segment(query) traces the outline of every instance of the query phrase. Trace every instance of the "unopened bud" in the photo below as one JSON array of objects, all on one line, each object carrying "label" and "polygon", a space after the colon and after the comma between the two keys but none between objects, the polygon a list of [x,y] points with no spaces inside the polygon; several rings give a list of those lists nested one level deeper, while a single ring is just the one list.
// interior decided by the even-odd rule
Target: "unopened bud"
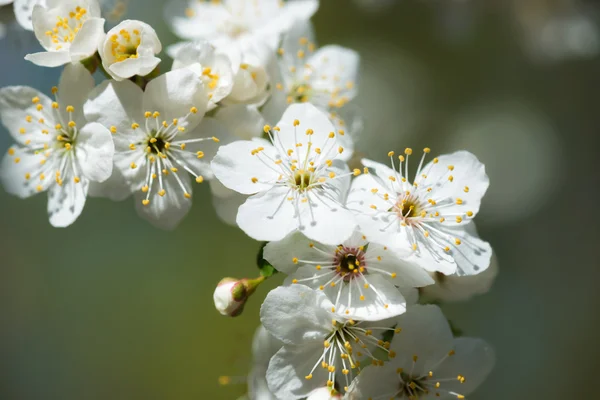
[{"label": "unopened bud", "polygon": [[215,290],[213,297],[216,309],[223,315],[228,316],[235,316],[240,315],[247,299],[247,291],[245,286],[242,281],[232,278],[225,278],[220,281]]},{"label": "unopened bud", "polygon": [[214,292],[213,297],[216,309],[223,315],[234,317],[240,315],[242,312],[246,301],[264,279],[264,277],[259,277],[255,279],[249,279],[223,278],[218,284]]}]

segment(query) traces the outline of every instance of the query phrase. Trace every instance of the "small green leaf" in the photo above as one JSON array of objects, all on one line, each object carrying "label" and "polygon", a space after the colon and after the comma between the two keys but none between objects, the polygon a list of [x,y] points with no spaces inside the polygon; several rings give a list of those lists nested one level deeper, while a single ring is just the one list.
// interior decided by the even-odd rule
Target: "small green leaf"
[{"label": "small green leaf", "polygon": [[267,278],[277,273],[278,272],[268,261],[264,259],[263,254],[264,248],[268,242],[264,242],[261,246],[257,255],[257,265],[260,271],[261,276]]}]

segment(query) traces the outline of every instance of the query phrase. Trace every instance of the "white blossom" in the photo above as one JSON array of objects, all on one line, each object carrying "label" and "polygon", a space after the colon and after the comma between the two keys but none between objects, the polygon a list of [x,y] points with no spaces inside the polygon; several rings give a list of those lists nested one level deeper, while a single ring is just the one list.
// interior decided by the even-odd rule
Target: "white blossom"
[{"label": "white blossom", "polygon": [[165,8],[165,17],[175,34],[182,38],[189,40],[199,39],[228,41],[242,47],[257,43],[264,43],[275,49],[279,40],[279,35],[288,29],[295,19],[308,19],[314,14],[318,7],[318,0],[294,0],[283,2],[276,0],[256,0],[252,1],[238,0],[207,1],[187,0],[171,0]]},{"label": "white blossom", "polygon": [[309,102],[322,110],[331,111],[339,110],[354,98],[357,92],[357,86],[360,57],[356,51],[336,45],[328,45],[317,49],[313,36],[312,27],[308,21],[298,20],[284,37],[282,44],[278,51],[278,63],[277,74],[273,81],[276,88],[271,98],[265,106],[264,113],[269,122],[277,121],[289,104]]},{"label": "white blossom", "polygon": [[334,306],[337,313],[360,320],[377,320],[393,317],[406,311],[406,300],[401,292],[410,293],[414,288],[434,284],[433,279],[420,267],[403,261],[382,245],[368,241],[367,237],[357,231],[348,239],[337,245],[326,245],[311,241],[299,233],[292,234],[280,241],[268,243],[264,250],[264,258],[277,269],[289,275],[285,282],[289,284],[302,284],[317,290],[322,290]]},{"label": "white blossom", "polygon": [[162,75],[149,82],[144,91],[130,81],[106,81],[97,88],[85,106],[85,112],[88,119],[99,122],[111,129],[115,144],[115,167],[120,170],[130,191],[136,192],[136,208],[139,214],[157,226],[166,229],[174,229],[191,207],[192,179],[199,184],[213,176],[208,164],[218,145],[219,137],[227,137],[227,131],[214,118],[203,118],[207,106],[208,96],[200,79],[193,71],[180,69]]},{"label": "white blossom", "polygon": [[[279,399],[296,399],[308,396],[314,390],[327,386],[333,393],[344,393],[355,375],[364,367],[363,362],[367,360],[380,366],[384,361],[378,357],[394,358],[396,353],[388,350],[390,343],[383,339],[382,333],[394,334],[400,331],[394,327],[397,322],[394,318],[386,321],[363,322],[346,319],[333,311],[334,306],[321,291],[315,291],[302,284],[276,288],[268,294],[261,308],[261,321],[269,333],[282,342],[283,346],[271,359],[267,372],[267,381],[270,389]],[[374,353],[375,348],[384,355],[379,356]]]},{"label": "white blossom", "polygon": [[464,151],[442,156],[423,166],[425,157],[431,151],[426,148],[417,169],[414,180],[410,181],[408,162],[413,149],[408,148],[398,158],[398,166],[395,165],[394,152],[388,153],[392,164],[391,168],[370,160],[361,160],[370,172],[353,180],[347,206],[357,212],[357,219],[362,231],[372,240],[387,246],[395,251],[413,250],[410,260],[428,271],[446,274],[471,275],[483,272],[489,265],[492,250],[488,243],[469,233],[468,225],[478,212],[481,200],[489,184],[484,165],[472,154]]},{"label": "white blossom", "polygon": [[26,55],[25,59],[30,61],[39,66],[55,67],[69,63],[76,63],[93,55],[97,50],[100,43],[104,37],[104,19],[100,17],[100,7],[97,0],[46,0],[46,7],[39,4],[34,5],[32,15],[33,29],[36,37],[46,51]]},{"label": "white blossom", "polygon": [[251,141],[238,141],[221,147],[211,164],[215,175],[223,185],[242,194],[251,195],[239,209],[236,220],[239,227],[256,240],[280,240],[290,232],[298,230],[310,238],[328,244],[339,244],[351,235],[356,225],[353,214],[343,206],[351,175],[360,174],[360,170],[349,172],[344,160],[344,148],[337,143],[335,129],[327,117],[310,104],[290,105],[277,127],[265,126],[264,131],[269,135],[270,141],[259,139]]},{"label": "white blossom", "polygon": [[235,46],[224,43],[218,44],[218,48],[227,53],[231,61],[234,77],[234,83],[230,94],[224,100],[224,104],[244,104],[261,105],[266,101],[270,94],[269,85],[270,81],[268,71],[275,61],[272,50],[264,44],[254,44],[243,49],[239,49]]},{"label": "white blossom", "polygon": [[5,188],[9,193],[25,198],[42,191],[48,191],[48,210],[50,222],[55,227],[65,227],[74,222],[83,210],[88,192],[90,182],[100,182],[108,179],[112,171],[114,147],[110,132],[100,124],[87,121],[83,113],[83,103],[94,86],[93,78],[82,65],[75,64],[65,67],[58,86],[52,90],[56,97],[55,101],[34,89],[23,86],[7,87],[0,89],[0,119],[17,143],[9,149],[2,162],[0,177]]},{"label": "white blossom", "polygon": [[132,77],[136,75],[143,76],[147,75],[155,69],[161,60],[156,55],[162,50],[162,46],[154,29],[149,25],[143,22],[135,20],[124,20],[109,31],[98,49],[99,54],[101,58],[103,67],[114,79],[119,81]]},{"label": "white blossom", "polygon": [[463,399],[480,385],[492,369],[495,358],[493,350],[481,339],[463,337],[453,338],[449,325],[438,306],[415,306],[399,318],[397,329],[402,330],[393,339],[390,350],[398,355],[383,366],[365,368],[354,381],[346,397],[350,400],[379,399],[433,399],[450,400]]},{"label": "white blossom", "polygon": [[208,110],[214,109],[218,103],[231,93],[234,83],[234,74],[229,57],[225,54],[218,52],[212,45],[207,42],[196,42],[192,43],[186,43],[176,49],[172,69],[187,68],[192,70],[201,78],[208,92],[209,99]]}]

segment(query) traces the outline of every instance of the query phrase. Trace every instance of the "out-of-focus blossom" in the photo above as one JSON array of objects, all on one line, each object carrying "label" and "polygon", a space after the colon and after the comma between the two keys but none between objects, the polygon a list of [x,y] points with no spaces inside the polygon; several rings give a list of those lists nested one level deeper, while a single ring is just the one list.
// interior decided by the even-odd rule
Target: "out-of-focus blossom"
[{"label": "out-of-focus blossom", "polygon": [[234,0],[211,1],[197,0],[171,0],[165,8],[165,17],[175,34],[186,40],[203,39],[211,41],[218,40],[232,42],[242,48],[258,43],[267,45],[272,49],[276,48],[280,34],[286,31],[296,19],[308,19],[314,14],[318,7],[318,0],[294,0],[283,2],[279,0],[256,0],[252,1]]},{"label": "out-of-focus blossom", "polygon": [[32,13],[33,29],[36,37],[46,51],[29,54],[24,58],[37,65],[48,67],[55,67],[70,63],[76,63],[93,55],[97,50],[100,43],[104,37],[104,19],[100,17],[101,12],[97,0],[49,0],[46,7],[39,5],[35,5]]},{"label": "out-of-focus blossom", "polygon": [[130,78],[136,75],[145,76],[154,70],[161,60],[156,56],[162,49],[161,43],[152,27],[144,22],[133,20],[125,20],[113,28],[107,33],[103,43],[99,46],[98,51],[102,61],[103,67],[114,79],[119,81]]}]

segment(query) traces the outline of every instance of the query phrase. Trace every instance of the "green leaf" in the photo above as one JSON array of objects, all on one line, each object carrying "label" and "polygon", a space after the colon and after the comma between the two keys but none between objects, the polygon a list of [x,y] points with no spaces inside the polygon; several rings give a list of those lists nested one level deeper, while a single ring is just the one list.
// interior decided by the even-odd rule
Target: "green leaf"
[{"label": "green leaf", "polygon": [[264,248],[268,242],[264,242],[261,246],[257,255],[257,265],[260,271],[261,276],[267,278],[277,273],[278,271],[266,260],[265,260],[263,256]]}]

